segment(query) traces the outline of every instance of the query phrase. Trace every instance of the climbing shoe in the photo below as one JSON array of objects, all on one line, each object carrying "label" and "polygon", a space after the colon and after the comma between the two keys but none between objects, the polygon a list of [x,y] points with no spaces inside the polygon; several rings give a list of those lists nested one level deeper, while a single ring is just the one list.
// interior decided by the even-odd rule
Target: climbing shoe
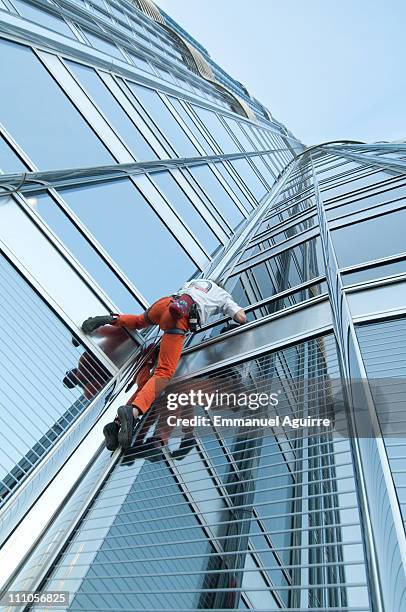
[{"label": "climbing shoe", "polygon": [[123,450],[127,449],[131,446],[132,440],[133,429],[135,422],[133,414],[133,406],[124,405],[118,408],[117,413],[120,420],[120,428],[118,434],[118,442]]},{"label": "climbing shoe", "polygon": [[118,448],[119,444],[118,438],[118,434],[120,427],[119,423],[115,421],[108,423],[104,426],[103,430],[103,434],[105,438],[105,444],[106,448],[110,451],[114,451]]}]

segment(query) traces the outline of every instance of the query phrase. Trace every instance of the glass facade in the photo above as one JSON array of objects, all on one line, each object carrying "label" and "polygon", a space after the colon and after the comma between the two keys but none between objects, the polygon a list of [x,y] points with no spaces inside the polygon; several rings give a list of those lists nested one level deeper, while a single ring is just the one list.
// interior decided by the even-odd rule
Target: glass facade
[{"label": "glass facade", "polygon": [[[406,609],[406,586],[404,397],[406,320],[405,175],[405,145],[333,143],[306,148],[241,84],[214,62],[203,46],[149,0],[43,0],[3,0],[0,10],[0,74],[5,92],[0,101],[0,263],[1,310],[0,583],[7,590],[69,591],[67,610],[290,610],[294,612],[401,612]],[[246,394],[281,392],[278,410],[299,419],[320,411],[332,421],[327,429],[250,426],[220,427],[212,418],[204,431],[196,427],[192,445],[180,453],[180,433],[175,429],[166,447],[145,453],[145,437],[160,429],[166,399],[158,399],[138,429],[130,451],[110,454],[101,446],[103,426],[130,396],[140,348],[152,336],[124,331],[84,336],[80,325],[87,316],[113,312],[140,312],[160,296],[174,293],[185,280],[203,275],[219,279],[247,312],[248,323],[237,330],[225,329],[225,317],[214,319],[189,338],[170,390],[240,390]],[[46,610],[47,606],[33,603],[19,609]]]}]

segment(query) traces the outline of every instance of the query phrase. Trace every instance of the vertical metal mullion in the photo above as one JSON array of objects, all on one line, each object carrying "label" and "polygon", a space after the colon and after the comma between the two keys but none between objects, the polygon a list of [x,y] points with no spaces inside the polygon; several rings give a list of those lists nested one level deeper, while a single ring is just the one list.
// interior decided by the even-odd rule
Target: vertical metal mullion
[{"label": "vertical metal mullion", "polygon": [[[347,337],[344,325],[348,327],[348,332],[352,339],[357,355],[357,362],[363,379],[367,379],[360,352],[354,326],[346,297],[343,291],[343,286],[321,195],[313,162],[310,154],[310,162],[313,169],[316,201],[320,227],[320,232],[325,260],[327,281],[333,313],[333,323],[338,344],[338,354],[344,377],[351,384],[349,364]],[[366,487],[366,478],[363,465],[362,452],[359,441],[356,436],[356,427],[354,417],[351,411],[352,424],[355,428],[354,434],[351,438],[355,472],[358,483],[357,492],[363,519],[362,523],[367,564],[369,568],[368,574],[370,594],[373,602],[374,612],[396,612],[388,609],[385,602],[388,598],[387,591],[382,583],[379,562],[382,552],[377,549],[372,515]],[[405,551],[405,535],[399,507],[393,503],[394,490],[388,490],[395,528],[397,529],[400,547]],[[379,442],[383,445],[383,441],[376,439],[382,468],[386,476],[385,480],[386,486],[390,488],[390,469],[386,458],[386,464],[382,451],[379,451]],[[376,421],[376,414],[373,405],[372,397],[367,398],[373,425]],[[403,556],[404,564],[406,556]]]}]

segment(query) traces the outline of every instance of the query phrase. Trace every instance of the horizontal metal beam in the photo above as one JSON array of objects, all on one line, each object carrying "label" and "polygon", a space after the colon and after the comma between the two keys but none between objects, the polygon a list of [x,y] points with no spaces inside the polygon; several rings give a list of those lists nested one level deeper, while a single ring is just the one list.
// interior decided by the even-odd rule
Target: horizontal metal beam
[{"label": "horizontal metal beam", "polygon": [[184,354],[173,380],[174,383],[199,375],[217,370],[228,365],[234,365],[240,362],[257,357],[270,351],[298,342],[302,339],[329,332],[332,328],[332,317],[329,301],[326,296],[320,296],[247,324],[187,350]]},{"label": "horizontal metal beam", "polygon": [[275,153],[276,149],[265,149],[267,150],[203,156],[186,158],[170,158],[162,160],[117,164],[102,166],[74,168],[0,175],[0,197],[9,195],[14,192],[27,193],[32,193],[45,190],[51,187],[59,188],[120,179],[137,175],[193,166],[202,164],[241,159]]}]

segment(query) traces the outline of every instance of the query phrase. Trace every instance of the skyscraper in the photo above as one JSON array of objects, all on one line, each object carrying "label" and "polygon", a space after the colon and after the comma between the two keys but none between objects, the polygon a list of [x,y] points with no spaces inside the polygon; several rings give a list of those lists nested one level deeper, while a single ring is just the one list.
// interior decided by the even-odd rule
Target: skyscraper
[{"label": "skyscraper", "polygon": [[[214,62],[203,46],[149,0],[0,0],[1,72],[0,197],[1,341],[0,402],[1,434],[0,579],[5,589],[44,592],[69,591],[68,610],[159,610],[236,609],[350,612],[400,612],[406,608],[405,463],[403,379],[405,375],[405,144],[337,142],[307,148],[237,81]],[[165,398],[158,401],[136,433],[131,452],[108,454],[102,444],[102,428],[129,396],[140,350],[152,335],[121,331],[85,336],[79,327],[86,316],[111,312],[139,312],[160,296],[176,291],[185,279],[203,276],[220,279],[248,314],[248,323],[237,329],[225,329],[226,319],[216,319],[190,337],[170,390],[244,390],[245,396],[280,391],[280,411],[296,418],[323,413],[332,423],[324,429],[237,425],[199,428],[187,453],[176,454],[180,436],[175,432],[168,447],[141,454],[142,440],[165,409]],[[48,609],[21,600],[20,609]]]}]

